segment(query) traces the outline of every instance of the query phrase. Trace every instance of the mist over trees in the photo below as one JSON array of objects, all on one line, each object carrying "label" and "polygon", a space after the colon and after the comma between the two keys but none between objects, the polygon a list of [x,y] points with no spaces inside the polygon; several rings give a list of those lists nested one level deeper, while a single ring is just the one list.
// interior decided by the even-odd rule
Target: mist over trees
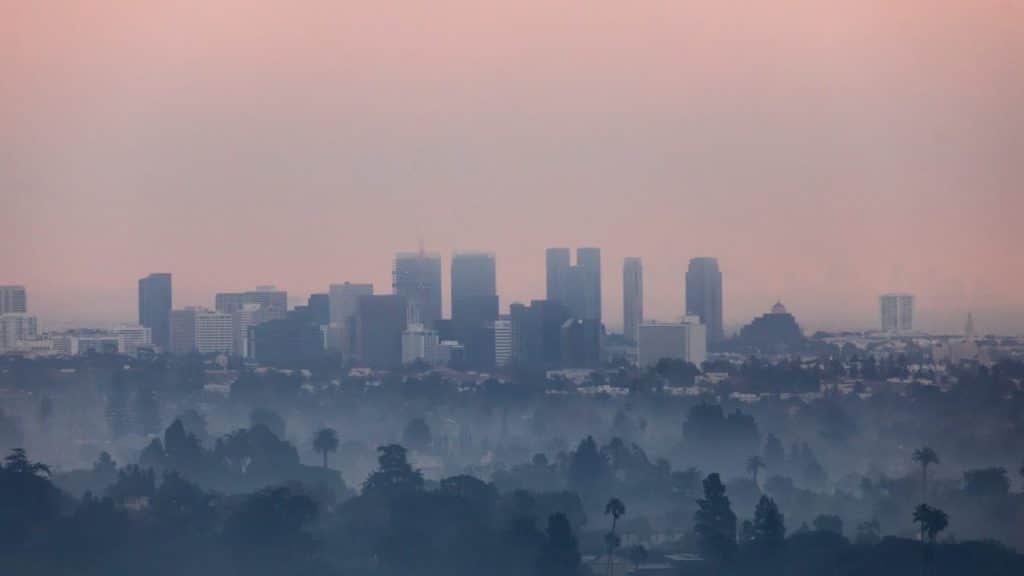
[{"label": "mist over trees", "polygon": [[[580,382],[524,372],[477,380],[424,367],[380,374],[326,368],[317,370],[225,369],[197,356],[134,358],[99,355],[72,359],[0,359],[0,388],[17,392],[0,410],[0,443],[6,455],[0,489],[3,556],[17,574],[129,574],[144,568],[155,574],[597,574],[604,573],[787,574],[1020,573],[1024,525],[1024,402],[1018,365],[958,367],[959,383],[946,393],[911,383],[898,392],[878,385],[863,392],[802,395],[799,383],[837,369],[827,363],[788,366],[801,374],[794,387],[778,386],[755,361],[716,367],[742,376],[719,389],[696,388],[688,371],[663,365],[647,370],[611,365]],[[898,360],[866,370],[901,373]],[[778,392],[750,403],[745,395],[768,388]]]}]

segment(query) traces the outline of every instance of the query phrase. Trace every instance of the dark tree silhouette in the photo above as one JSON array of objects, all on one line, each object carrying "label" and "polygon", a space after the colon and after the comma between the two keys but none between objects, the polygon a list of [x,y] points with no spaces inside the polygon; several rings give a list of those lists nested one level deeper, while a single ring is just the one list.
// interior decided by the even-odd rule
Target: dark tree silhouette
[{"label": "dark tree silhouette", "polygon": [[588,436],[579,442],[576,450],[571,455],[569,463],[568,478],[570,486],[580,492],[584,497],[593,496],[596,487],[603,483],[608,473],[608,463],[604,455],[599,451],[596,443],[592,436]]},{"label": "dark tree silhouette", "polygon": [[321,428],[315,435],[313,441],[314,450],[322,455],[323,459],[323,468],[327,469],[327,463],[328,453],[337,451],[339,444],[339,440],[337,432],[332,428]]},{"label": "dark tree silhouette", "polygon": [[608,557],[608,570],[609,576],[612,574],[613,560],[613,554],[615,550],[620,545],[621,540],[616,531],[618,519],[625,514],[626,510],[625,505],[617,498],[612,497],[606,504],[604,514],[612,516],[612,524],[610,530],[605,537]]},{"label": "dark tree silhouette", "polygon": [[549,516],[544,542],[537,561],[538,573],[544,576],[575,576],[579,574],[581,559],[576,538],[573,534],[571,526],[565,514],[557,513]]},{"label": "dark tree silhouette", "polygon": [[369,495],[376,495],[391,497],[413,492],[420,492],[423,488],[423,478],[421,472],[412,468],[407,459],[407,451],[403,446],[395,444],[378,447],[378,469],[370,475],[363,485],[363,493]]},{"label": "dark tree silhouette", "polygon": [[756,505],[753,526],[753,541],[772,547],[781,546],[785,539],[785,530],[784,517],[778,508],[774,500],[763,494]]},{"label": "dark tree silhouette", "polygon": [[815,517],[812,523],[815,530],[822,532],[828,532],[840,535],[843,535],[843,530],[844,528],[842,519],[839,515],[821,514]]},{"label": "dark tree silhouette", "polygon": [[695,528],[698,549],[704,557],[710,561],[722,564],[728,563],[734,558],[736,547],[737,518],[726,495],[726,489],[717,473],[711,473],[703,481],[704,497],[697,501],[698,509],[695,515]]},{"label": "dark tree silhouette", "polygon": [[912,457],[914,462],[918,463],[921,467],[921,494],[922,502],[927,501],[927,472],[930,465],[939,464],[939,458],[936,452],[929,447],[925,446],[914,451]]},{"label": "dark tree silhouette", "polygon": [[928,542],[934,543],[936,536],[948,526],[948,515],[940,509],[929,506],[926,504],[919,504],[915,509],[913,515],[913,521],[920,526],[922,542],[927,538]]}]

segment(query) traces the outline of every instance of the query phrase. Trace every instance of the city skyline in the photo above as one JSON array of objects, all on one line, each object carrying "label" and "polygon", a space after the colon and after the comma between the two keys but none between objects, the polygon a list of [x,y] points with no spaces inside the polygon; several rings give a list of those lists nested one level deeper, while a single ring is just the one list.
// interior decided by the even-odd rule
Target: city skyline
[{"label": "city skyline", "polygon": [[[543,289],[540,293],[521,300],[505,297],[497,280],[496,255],[492,252],[472,250],[457,250],[446,255],[436,252],[424,252],[396,251],[392,256],[391,286],[385,286],[390,292],[381,292],[375,283],[357,284],[333,282],[306,293],[296,293],[272,284],[262,284],[249,289],[227,291],[218,290],[210,296],[210,302],[179,302],[176,295],[175,311],[192,308],[224,310],[230,313],[246,298],[261,300],[273,295],[278,307],[283,303],[289,309],[309,305],[309,297],[318,296],[325,299],[325,307],[331,289],[343,286],[367,286],[372,294],[375,290],[379,294],[397,294],[395,284],[395,263],[404,260],[424,258],[433,265],[440,265],[440,276],[451,276],[452,263],[458,260],[481,260],[486,262],[495,283],[496,296],[499,302],[498,315],[508,316],[512,304],[526,304],[539,299],[550,299]],[[642,312],[641,322],[679,322],[686,316],[695,314],[700,317],[699,312],[690,308],[692,304],[687,302],[689,285],[685,279],[693,270],[693,266],[710,262],[718,276],[718,289],[722,294],[717,306],[725,310],[719,312],[725,319],[722,329],[725,338],[733,337],[737,330],[758,315],[730,321],[728,312],[730,307],[726,289],[728,282],[721,279],[726,277],[715,257],[698,256],[689,260],[682,287],[682,308],[662,315],[653,315]],[[109,329],[120,326],[147,325],[142,320],[142,284],[156,277],[173,277],[171,273],[151,273],[138,281],[139,287],[135,302],[136,315],[133,320],[126,319],[85,323],[50,318],[36,309],[30,310],[32,317],[42,318],[40,331],[79,328],[90,328]],[[887,320],[879,318],[878,302],[895,293],[887,292],[874,295],[874,316],[859,319],[856,325],[816,325],[813,321],[804,323],[808,334],[819,329],[826,330],[849,330],[878,331],[880,322],[884,325]],[[626,280],[618,282],[620,305],[614,311],[619,317],[607,317],[608,310],[604,309],[602,324],[611,332],[621,333],[627,328],[623,323],[625,316],[625,300]],[[437,319],[452,319],[452,291],[457,284],[446,283],[438,278],[430,282],[441,281],[430,290],[439,290],[442,302],[441,314]],[[568,251],[571,263],[571,252],[568,248],[550,247],[545,250],[543,275],[549,286],[552,278],[551,254]],[[959,334],[956,326],[941,329],[929,328],[929,318],[918,319],[915,311],[915,324],[913,329],[925,332]],[[611,282],[613,286],[617,278],[601,278],[599,269],[597,273],[600,287],[597,297],[607,299],[606,286]],[[591,260],[601,267],[601,247],[584,247],[583,252],[596,254]],[[630,265],[638,265],[641,259],[633,256],[625,256],[619,263],[625,271]],[[581,292],[576,297],[583,297],[583,285],[562,287],[569,292]],[[567,268],[568,273],[575,270],[583,275],[578,263]],[[23,284],[4,287],[28,292]],[[646,301],[646,293],[640,292],[641,311]],[[335,341],[333,334],[329,339],[332,343],[326,346],[333,349]],[[969,308],[965,314],[972,317],[977,313]],[[410,310],[410,320],[414,320],[414,305]],[[1007,335],[1020,334],[1011,330],[1003,333]],[[917,295],[907,293],[909,297],[916,301]],[[709,329],[709,339],[714,329],[712,325]],[[997,331],[989,329],[988,333],[1001,334]],[[282,308],[277,313],[282,315],[286,309]],[[947,323],[955,325],[955,318]],[[964,321],[960,317],[960,328]],[[927,309],[929,313],[935,312]]]},{"label": "city skyline", "polygon": [[[688,258],[714,254],[725,273],[725,326],[735,328],[781,298],[808,328],[874,327],[879,293],[913,292],[922,330],[958,330],[971,310],[981,330],[1012,334],[1024,327],[1024,270],[1016,264],[1024,237],[1012,218],[1024,210],[1019,135],[1024,129],[1024,70],[1008,54],[1022,53],[1021,6],[1001,3],[893,3],[876,1],[802,5],[796,12],[763,6],[669,4],[635,7],[597,3],[554,10],[531,2],[500,8],[459,1],[427,9],[326,5],[290,12],[226,1],[219,10],[197,10],[189,5],[131,7],[102,2],[62,19],[50,5],[22,4],[1,25],[0,67],[9,81],[0,98],[3,121],[0,230],[0,282],[26,285],[43,326],[109,324],[133,319],[133,282],[151,270],[173,271],[181,304],[211,305],[213,293],[275,283],[299,298],[348,277],[389,287],[392,253],[424,243],[433,252],[480,249],[497,253],[502,307],[544,295],[543,250],[549,246],[601,246],[607,272],[628,255],[645,259],[645,309],[653,318],[669,318],[683,307],[683,275]],[[613,327],[621,316],[619,282],[604,274],[602,315]]]}]

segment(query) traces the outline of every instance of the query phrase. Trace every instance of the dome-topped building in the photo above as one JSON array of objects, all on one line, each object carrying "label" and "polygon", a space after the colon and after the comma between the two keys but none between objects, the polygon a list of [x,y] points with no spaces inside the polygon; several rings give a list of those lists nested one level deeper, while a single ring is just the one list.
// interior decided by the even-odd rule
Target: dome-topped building
[{"label": "dome-topped building", "polygon": [[743,327],[736,341],[741,347],[767,353],[792,353],[801,350],[805,343],[804,337],[800,328],[795,319],[780,301],[771,307],[770,312],[754,319],[749,325]]}]

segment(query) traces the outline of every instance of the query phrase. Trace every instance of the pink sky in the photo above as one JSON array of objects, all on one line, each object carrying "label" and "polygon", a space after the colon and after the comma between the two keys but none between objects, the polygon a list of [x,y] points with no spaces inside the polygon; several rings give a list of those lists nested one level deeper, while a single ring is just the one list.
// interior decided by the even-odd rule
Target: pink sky
[{"label": "pink sky", "polygon": [[174,272],[175,305],[212,304],[214,292],[274,283],[299,298],[339,281],[370,281],[387,292],[392,252],[424,245],[447,255],[457,248],[495,251],[503,304],[543,296],[543,249],[555,245],[597,245],[603,249],[605,314],[609,327],[621,326],[621,259],[633,255],[644,259],[647,317],[669,320],[682,312],[685,264],[692,256],[717,255],[724,271],[726,324],[743,324],[780,298],[808,329],[874,326],[879,292],[898,290],[918,294],[920,328],[955,331],[973,309],[979,330],[1024,333],[1024,142],[1024,3],[1007,1],[681,2],[516,2],[499,9],[482,2],[18,2],[6,8],[0,32],[0,281],[28,285],[31,308],[47,326],[135,321],[136,279],[152,271]]}]

